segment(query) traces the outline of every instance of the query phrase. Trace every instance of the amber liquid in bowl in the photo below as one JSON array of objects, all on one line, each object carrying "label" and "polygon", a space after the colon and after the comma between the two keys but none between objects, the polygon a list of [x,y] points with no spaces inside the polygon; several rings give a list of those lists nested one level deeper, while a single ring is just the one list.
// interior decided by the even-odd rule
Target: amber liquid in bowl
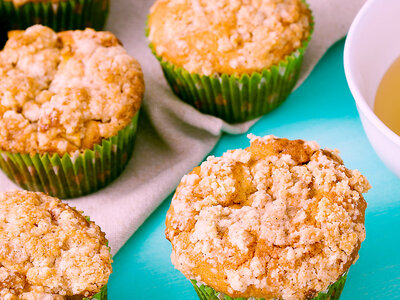
[{"label": "amber liquid in bowl", "polygon": [[382,79],[378,88],[375,100],[374,107],[374,112],[382,122],[394,132],[398,135],[400,135],[400,56],[390,67],[386,72]]}]

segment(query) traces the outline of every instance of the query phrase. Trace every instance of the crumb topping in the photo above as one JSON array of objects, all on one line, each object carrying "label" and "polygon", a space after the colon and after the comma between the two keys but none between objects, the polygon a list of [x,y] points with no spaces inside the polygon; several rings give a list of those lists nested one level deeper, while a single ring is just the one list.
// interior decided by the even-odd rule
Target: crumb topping
[{"label": "crumb topping", "polygon": [[308,299],[323,291],[345,273],[357,257],[361,243],[365,238],[364,218],[366,203],[362,195],[370,188],[368,181],[356,170],[347,170],[336,152],[320,148],[315,142],[281,139],[273,136],[259,137],[250,135],[251,145],[248,149],[228,151],[221,157],[210,157],[182,179],[173,198],[166,220],[166,238],[172,242],[172,262],[186,277],[202,282],[232,297],[250,297],[270,299]]},{"label": "crumb topping", "polygon": [[11,32],[10,38],[0,56],[0,150],[16,153],[57,153],[61,155],[92,148],[104,138],[112,137],[131,122],[132,118],[139,109],[144,90],[143,74],[137,61],[128,55],[115,36],[108,32],[96,32],[91,29],[80,31],[67,31],[56,34],[52,29],[36,24],[25,31]]},{"label": "crumb topping", "polygon": [[76,296],[89,297],[99,292],[102,287],[107,283],[112,270],[110,252],[105,235],[96,224],[89,221],[78,212],[59,200],[41,193],[17,191],[13,192],[0,193],[0,299],[14,300],[21,299],[44,299],[48,300],[69,299],[68,296]]},{"label": "crumb topping", "polygon": [[302,0],[222,0],[218,1],[198,0],[159,0],[153,5],[149,18],[149,38],[153,45],[157,55],[177,66],[182,67],[191,73],[197,73],[208,75],[215,73],[239,74],[257,72],[277,64],[300,47],[310,34],[311,22],[311,12]]}]

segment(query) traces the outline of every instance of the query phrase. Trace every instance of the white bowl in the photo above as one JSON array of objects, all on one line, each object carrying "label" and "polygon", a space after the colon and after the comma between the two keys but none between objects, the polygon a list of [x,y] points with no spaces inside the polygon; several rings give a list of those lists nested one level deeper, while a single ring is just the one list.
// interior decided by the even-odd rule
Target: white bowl
[{"label": "white bowl", "polygon": [[351,26],[346,40],[344,52],[344,65],[347,81],[356,103],[359,114],[365,131],[373,148],[385,164],[390,169],[400,178],[400,137],[392,131],[377,117],[373,111],[373,107],[378,86],[384,74],[391,65],[400,55],[400,0],[369,0],[358,13]]}]

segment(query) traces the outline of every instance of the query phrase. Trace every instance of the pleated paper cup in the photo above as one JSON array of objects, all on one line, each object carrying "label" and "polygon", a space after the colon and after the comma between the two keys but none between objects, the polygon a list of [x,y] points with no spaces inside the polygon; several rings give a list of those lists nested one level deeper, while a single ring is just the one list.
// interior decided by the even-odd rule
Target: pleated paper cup
[{"label": "pleated paper cup", "polygon": [[65,0],[55,1],[29,2],[19,6],[14,4],[11,0],[0,0],[0,19],[2,23],[2,30],[6,31],[18,29],[25,29],[35,24],[41,24],[49,27],[56,31],[83,29],[89,27],[99,31],[103,29],[109,12],[110,0]]},{"label": "pleated paper cup", "polygon": [[11,180],[24,189],[32,191],[43,192],[58,198],[64,199],[77,197],[92,193],[104,187],[120,175],[125,168],[132,154],[137,128],[139,113],[137,111],[130,124],[120,131],[117,135],[107,139],[103,139],[101,144],[95,145],[93,150],[88,149],[81,153],[59,155],[39,154],[32,155],[28,154],[11,153],[6,151],[0,151],[0,167]]},{"label": "pleated paper cup", "polygon": [[[251,120],[266,114],[280,105],[286,99],[293,89],[299,77],[304,54],[312,35],[313,29],[313,20],[311,20],[310,36],[303,42],[301,47],[286,57],[278,64],[258,72],[240,75],[234,74],[217,74],[209,76],[190,72],[167,61],[157,55],[153,43],[149,45],[153,53],[160,62],[164,75],[173,92],[183,101],[196,108],[203,113],[215,116],[224,120],[229,123],[239,123]],[[146,35],[149,32],[147,27]]]},{"label": "pleated paper cup", "polygon": [[[202,284],[198,284],[195,279],[191,281],[195,289],[197,294],[201,300],[250,300],[248,299],[257,300],[266,300],[263,298],[232,298],[222,293],[216,291],[212,288],[208,286]],[[347,276],[347,272],[337,281],[329,286],[327,290],[320,293],[315,297],[310,300],[337,300],[339,299],[345,284]]]}]

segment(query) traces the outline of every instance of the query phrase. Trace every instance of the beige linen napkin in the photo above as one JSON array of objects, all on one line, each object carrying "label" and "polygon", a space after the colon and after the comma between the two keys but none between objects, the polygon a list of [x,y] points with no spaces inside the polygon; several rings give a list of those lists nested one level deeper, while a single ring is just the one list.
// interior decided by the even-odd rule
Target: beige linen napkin
[{"label": "beige linen napkin", "polygon": [[[166,84],[158,63],[147,46],[148,42],[144,35],[146,18],[153,0],[111,0],[111,9],[107,29],[116,34],[130,54],[141,63],[145,77],[146,91],[135,148],[134,155],[123,174],[109,186],[91,195],[67,201],[71,205],[83,211],[106,232],[114,255],[158,205],[173,191],[183,175],[201,162],[204,157],[213,149],[223,131],[231,133],[242,133],[247,131],[254,122],[231,126],[216,118],[202,114],[177,99]],[[315,26],[313,37],[306,54],[299,84],[304,80],[329,46],[346,34],[353,18],[365,0],[307,0],[313,11]],[[0,192],[18,188],[0,172]]]}]

